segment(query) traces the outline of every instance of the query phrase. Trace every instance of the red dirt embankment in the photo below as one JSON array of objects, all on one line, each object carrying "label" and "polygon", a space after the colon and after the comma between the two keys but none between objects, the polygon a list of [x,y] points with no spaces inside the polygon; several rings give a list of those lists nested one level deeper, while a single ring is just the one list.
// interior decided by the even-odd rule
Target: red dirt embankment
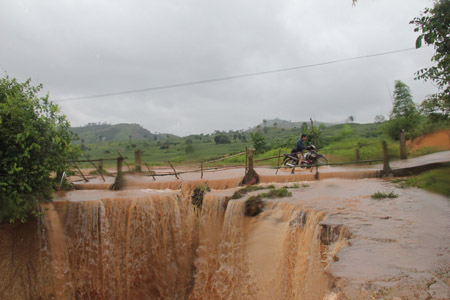
[{"label": "red dirt embankment", "polygon": [[440,150],[450,150],[450,130],[440,130],[435,132],[424,135],[412,140],[407,141],[407,145],[410,150],[415,151],[424,148],[434,148]]}]

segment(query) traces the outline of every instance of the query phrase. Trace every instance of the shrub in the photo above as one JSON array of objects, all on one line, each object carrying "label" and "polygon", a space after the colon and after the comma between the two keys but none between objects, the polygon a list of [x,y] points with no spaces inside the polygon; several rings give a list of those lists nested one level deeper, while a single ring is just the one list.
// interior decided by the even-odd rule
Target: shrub
[{"label": "shrub", "polygon": [[251,135],[252,143],[255,149],[255,154],[261,154],[265,152],[271,148],[265,140],[264,136],[259,133],[251,133]]},{"label": "shrub", "polygon": [[203,184],[195,187],[191,196],[191,203],[198,208],[200,208],[201,209],[204,197],[205,194],[210,191],[209,185]]},{"label": "shrub", "polygon": [[0,79],[0,212],[0,222],[14,222],[18,220],[25,222],[30,216],[38,214],[39,209],[38,204],[40,200],[50,199],[53,186],[53,180],[50,176],[53,171],[58,180],[65,169],[67,159],[72,158],[76,152],[71,143],[74,134],[69,130],[70,125],[65,116],[60,114],[58,106],[50,102],[47,96],[39,98],[37,94],[43,86],[32,87],[29,80],[23,83],[19,83],[14,79],[7,77]]},{"label": "shrub", "polygon": [[219,134],[214,137],[214,140],[216,144],[230,144],[231,142],[228,136],[224,134]]},{"label": "shrub", "polygon": [[371,198],[376,199],[395,198],[399,197],[398,196],[398,195],[392,192],[389,193],[389,194],[382,192],[377,192],[372,195],[371,194]]}]

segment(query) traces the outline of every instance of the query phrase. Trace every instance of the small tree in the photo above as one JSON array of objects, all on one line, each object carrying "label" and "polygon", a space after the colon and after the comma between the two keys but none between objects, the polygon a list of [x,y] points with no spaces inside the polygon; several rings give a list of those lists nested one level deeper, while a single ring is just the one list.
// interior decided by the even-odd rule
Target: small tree
[{"label": "small tree", "polygon": [[50,199],[53,186],[52,174],[60,175],[66,168],[67,159],[72,158],[76,152],[71,143],[74,134],[69,130],[70,125],[64,115],[59,114],[59,107],[48,100],[48,95],[40,98],[36,95],[43,86],[32,87],[29,80],[23,83],[19,83],[14,79],[6,77],[0,79],[0,212],[0,222],[8,221],[13,222],[19,220],[24,223],[31,215],[37,215],[39,210],[38,201]]},{"label": "small tree", "polygon": [[309,126],[308,128],[307,135],[308,140],[310,143],[314,143],[314,137],[315,135],[316,143],[318,144],[314,145],[318,148],[321,148],[325,146],[326,142],[324,138],[323,137],[324,128],[325,128],[324,124],[320,124],[319,126],[315,125],[313,127]]},{"label": "small tree", "polygon": [[375,123],[380,124],[384,122],[385,122],[385,117],[382,115],[377,115],[376,117],[375,115],[374,121]]},{"label": "small tree", "polygon": [[412,95],[411,94],[410,89],[406,84],[399,80],[398,79],[395,83],[394,98],[393,109],[390,116],[392,118],[408,118],[413,117],[417,115],[417,109],[415,104],[412,99]]},{"label": "small tree", "polygon": [[305,122],[304,121],[301,127],[302,131],[302,133],[306,134],[308,130],[308,124]]},{"label": "small tree", "polygon": [[261,154],[268,150],[269,148],[269,146],[265,140],[264,136],[259,133],[250,133],[251,135],[252,143],[255,149],[255,154]]},{"label": "small tree", "polygon": [[391,113],[389,122],[384,123],[382,128],[388,135],[394,139],[399,140],[399,135],[401,130],[405,130],[407,137],[411,138],[415,136],[415,130],[420,120],[420,116],[417,110],[415,103],[413,102],[409,87],[401,81],[397,80],[395,83],[394,98],[393,109]]}]

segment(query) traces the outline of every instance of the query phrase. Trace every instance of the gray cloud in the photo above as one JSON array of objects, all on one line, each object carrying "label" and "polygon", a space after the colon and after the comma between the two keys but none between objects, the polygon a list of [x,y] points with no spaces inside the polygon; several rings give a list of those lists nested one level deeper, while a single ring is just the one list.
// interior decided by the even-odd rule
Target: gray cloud
[{"label": "gray cloud", "polygon": [[[352,7],[350,0],[258,1],[137,1],[86,1],[21,1],[5,0],[0,3],[0,35],[2,39],[0,65],[8,74],[21,80],[32,78],[35,83],[43,83],[52,100],[123,91],[311,64],[413,47],[416,36],[409,21],[433,2],[426,0],[395,1],[389,0],[365,0]],[[292,71],[156,91],[74,101],[58,102],[74,127],[90,122],[137,123],[152,131],[169,132],[181,135],[232,129],[245,129],[265,119],[277,117],[294,121],[307,120],[311,117],[324,122],[340,122],[352,114],[357,122],[372,122],[376,114],[389,114],[394,80],[401,80],[410,86],[416,103],[420,103],[426,95],[437,91],[431,84],[414,80],[414,72],[431,64],[432,47],[412,51]]]}]

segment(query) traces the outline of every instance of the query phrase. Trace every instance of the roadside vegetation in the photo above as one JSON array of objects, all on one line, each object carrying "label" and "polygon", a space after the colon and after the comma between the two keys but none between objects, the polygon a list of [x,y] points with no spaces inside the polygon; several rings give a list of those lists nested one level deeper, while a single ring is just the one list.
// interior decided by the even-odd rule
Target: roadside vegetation
[{"label": "roadside vegetation", "polygon": [[39,202],[49,200],[53,191],[54,187],[58,185],[64,171],[68,169],[67,162],[78,154],[77,147],[73,147],[71,143],[73,136],[69,128],[69,124],[64,115],[59,114],[59,107],[48,100],[48,95],[43,97],[38,96],[41,86],[32,86],[30,80],[20,84],[14,79],[7,77],[0,78],[0,204],[0,223],[7,222],[25,222],[31,217],[39,214]]},{"label": "roadside vegetation", "polygon": [[403,179],[398,179],[393,181],[393,183],[397,183],[400,188],[404,188],[415,187],[427,190],[428,191],[437,193],[445,196],[450,197],[450,166],[448,166],[441,168],[425,172],[419,175]]}]

